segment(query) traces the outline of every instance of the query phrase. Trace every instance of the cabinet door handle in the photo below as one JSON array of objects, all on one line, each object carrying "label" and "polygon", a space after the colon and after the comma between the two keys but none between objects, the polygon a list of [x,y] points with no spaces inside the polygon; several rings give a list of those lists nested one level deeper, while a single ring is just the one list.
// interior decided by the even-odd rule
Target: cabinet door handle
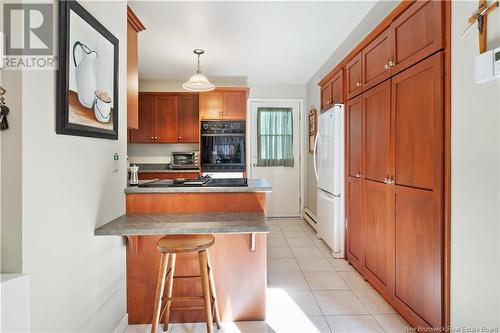
[{"label": "cabinet door handle", "polygon": [[385,64],[384,67],[385,70],[388,70],[390,68],[389,65],[390,64]]},{"label": "cabinet door handle", "polygon": [[158,137],[156,136],[153,138],[156,140],[158,140]]},{"label": "cabinet door handle", "polygon": [[361,87],[361,83],[359,82],[357,82],[356,85],[356,87]]},{"label": "cabinet door handle", "polygon": [[179,135],[178,140],[181,140],[183,138],[180,136]]},{"label": "cabinet door handle", "polygon": [[389,60],[389,68],[391,68],[395,66],[397,64],[395,62],[391,60],[390,62]]},{"label": "cabinet door handle", "polygon": [[389,184],[389,180],[388,177],[385,177],[384,179],[384,183],[387,184]]},{"label": "cabinet door handle", "polygon": [[154,140],[154,137],[150,137],[150,140]]},{"label": "cabinet door handle", "polygon": [[360,178],[362,176],[360,172],[359,171],[356,175],[357,178]]},{"label": "cabinet door handle", "polygon": [[223,115],[227,115],[226,111],[225,113],[224,111]]},{"label": "cabinet door handle", "polygon": [[223,114],[222,110],[220,113],[219,111],[219,115],[223,115]]}]

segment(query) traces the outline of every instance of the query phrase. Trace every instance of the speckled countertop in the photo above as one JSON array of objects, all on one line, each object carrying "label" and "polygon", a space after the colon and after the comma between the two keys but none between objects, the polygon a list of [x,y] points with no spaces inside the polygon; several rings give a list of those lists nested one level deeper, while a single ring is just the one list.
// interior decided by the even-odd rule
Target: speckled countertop
[{"label": "speckled countertop", "polygon": [[199,173],[199,169],[171,169],[169,164],[152,163],[148,164],[142,163],[131,163],[136,165],[140,168],[139,169],[138,173]]},{"label": "speckled countertop", "polygon": [[128,186],[125,190],[125,194],[142,193],[197,193],[238,192],[272,192],[272,187],[270,183],[265,179],[248,179],[248,187],[212,187],[208,186],[192,187],[146,187]]},{"label": "speckled countertop", "polygon": [[111,235],[120,236],[143,235],[191,234],[206,234],[229,233],[266,233],[270,230],[264,213],[241,212],[236,213],[211,213],[189,214],[149,214],[123,215],[108,223],[96,229],[94,235]]}]

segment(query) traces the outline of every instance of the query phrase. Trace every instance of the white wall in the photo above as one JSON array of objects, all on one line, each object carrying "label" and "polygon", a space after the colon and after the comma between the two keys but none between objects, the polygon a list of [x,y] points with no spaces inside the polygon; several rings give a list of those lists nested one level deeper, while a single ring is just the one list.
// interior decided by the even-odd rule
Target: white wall
[{"label": "white wall", "polygon": [[[21,72],[2,70],[1,77],[1,84],[7,91],[4,97],[7,105],[10,109],[10,113],[8,117],[9,125],[9,129],[0,131],[0,220],[1,235],[0,237],[1,249],[1,264],[0,273],[21,273],[22,269],[22,226],[21,222],[22,212],[22,195],[21,191],[22,181],[22,164],[21,155],[22,151],[21,140],[22,115],[21,110],[21,87],[22,77]],[[3,6],[0,6],[0,17],[3,18]],[[3,25],[0,24],[0,28],[3,32]]]},{"label": "white wall", "polygon": [[[320,89],[317,84],[325,76],[369,33],[400,3],[397,1],[378,1],[359,24],[333,53],[311,78],[307,83],[306,111],[315,108],[319,113],[320,107]],[[308,154],[306,161],[306,199],[305,206],[310,209],[313,213],[316,213],[316,181],[313,169],[313,164],[312,155]]]},{"label": "white wall", "polygon": [[0,212],[1,218],[1,273],[22,273],[22,267],[22,161],[21,157],[22,151],[22,131],[21,92],[22,76],[20,71],[5,71],[2,72],[2,85],[7,91],[5,98],[6,104],[11,109],[8,117],[9,129],[1,131],[1,142],[0,146],[1,152],[1,208]]},{"label": "white wall", "polygon": [[[484,84],[474,84],[474,59],[478,52],[478,35],[476,27],[461,41],[460,37],[467,25],[467,19],[473,11],[477,9],[477,1],[460,2],[452,2],[452,173],[451,194],[452,198],[451,223],[451,321],[453,326],[486,327],[498,327],[500,323],[499,288],[499,240],[500,160],[500,80]],[[498,9],[488,16],[488,48],[500,47],[500,11]]]},{"label": "white wall", "polygon": [[[93,235],[95,227],[123,214],[125,210],[124,191],[126,184],[126,52],[127,43],[126,2],[113,2],[103,1],[80,2],[120,40],[119,97],[119,140],[108,140],[60,135],[55,134],[56,75],[54,71],[23,71],[22,92],[23,96],[22,151],[23,169],[22,173],[23,229],[22,241],[23,259],[23,272],[30,276],[30,289],[31,329],[35,332],[112,332],[126,313],[125,258],[124,240],[120,237],[97,237]],[[114,152],[120,154],[119,173],[112,173]]]}]

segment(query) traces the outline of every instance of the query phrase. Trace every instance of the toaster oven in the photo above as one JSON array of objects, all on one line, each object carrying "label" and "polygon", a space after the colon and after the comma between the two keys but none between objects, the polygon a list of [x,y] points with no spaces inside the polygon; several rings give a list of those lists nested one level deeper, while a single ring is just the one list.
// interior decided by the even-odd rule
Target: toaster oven
[{"label": "toaster oven", "polygon": [[171,167],[173,169],[198,169],[199,165],[198,152],[173,152],[172,154]]}]

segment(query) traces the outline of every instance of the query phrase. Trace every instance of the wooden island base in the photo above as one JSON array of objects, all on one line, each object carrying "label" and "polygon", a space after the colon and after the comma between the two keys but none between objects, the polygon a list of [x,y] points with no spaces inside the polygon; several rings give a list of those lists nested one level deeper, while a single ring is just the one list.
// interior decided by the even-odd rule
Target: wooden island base
[{"label": "wooden island base", "polygon": [[[214,273],[220,312],[222,321],[265,320],[266,270],[266,233],[250,233],[243,231],[239,233],[227,233],[215,234],[216,242],[209,250]],[[143,193],[127,194],[127,214],[202,213],[265,212],[265,193],[248,192],[250,193]],[[129,324],[151,324],[154,303],[154,299],[160,259],[160,255],[156,247],[156,241],[164,235],[129,235],[127,245],[127,303]],[[199,275],[199,267],[197,253],[177,254],[177,262],[174,276],[186,276]],[[202,296],[200,277],[183,279],[175,279],[173,296]],[[172,309],[170,322],[205,322],[203,309],[177,311]],[[175,302],[174,306],[202,306],[199,302]]]}]

